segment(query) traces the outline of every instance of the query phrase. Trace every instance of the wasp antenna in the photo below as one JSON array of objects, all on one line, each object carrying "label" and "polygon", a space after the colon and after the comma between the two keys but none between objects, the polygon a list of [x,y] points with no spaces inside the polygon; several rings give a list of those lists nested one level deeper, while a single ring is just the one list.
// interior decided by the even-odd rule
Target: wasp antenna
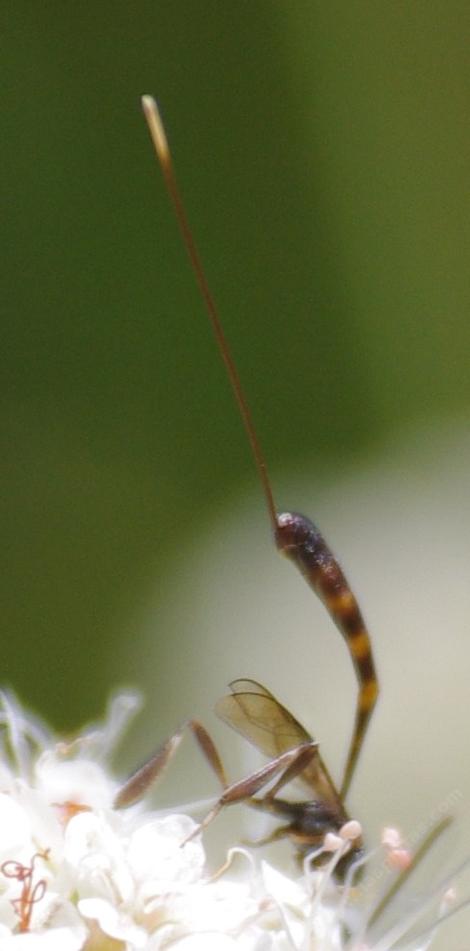
[{"label": "wasp antenna", "polygon": [[273,495],[265,461],[239,377],[205,274],[188,221],[177,183],[168,142],[156,101],[148,94],[142,97],[142,106],[154,146],[164,177],[167,189],[172,202],[181,233],[213,330],[220,353],[225,365],[232,388],[242,419],[259,475],[273,530],[277,531],[277,519]]}]

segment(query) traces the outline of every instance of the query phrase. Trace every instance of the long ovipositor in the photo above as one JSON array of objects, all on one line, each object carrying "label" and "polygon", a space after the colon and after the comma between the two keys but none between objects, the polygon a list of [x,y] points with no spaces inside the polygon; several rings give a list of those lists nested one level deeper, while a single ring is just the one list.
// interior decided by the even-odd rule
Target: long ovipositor
[{"label": "long ovipositor", "polygon": [[375,669],[370,638],[356,598],[339,564],[318,528],[306,517],[297,513],[283,513],[276,516],[275,542],[279,550],[294,562],[325,606],[346,641],[356,673],[359,685],[355,724],[340,794],[345,795],[350,783],[364,734],[378,697],[378,681]]}]

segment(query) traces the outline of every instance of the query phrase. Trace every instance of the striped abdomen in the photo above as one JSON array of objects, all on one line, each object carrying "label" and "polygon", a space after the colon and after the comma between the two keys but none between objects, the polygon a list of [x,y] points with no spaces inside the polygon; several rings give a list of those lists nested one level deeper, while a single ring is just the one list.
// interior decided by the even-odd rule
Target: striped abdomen
[{"label": "striped abdomen", "polygon": [[340,794],[345,795],[348,789],[366,730],[378,696],[378,684],[369,636],[359,606],[339,564],[316,526],[308,518],[296,513],[284,513],[277,516],[276,540],[277,548],[295,563],[324,604],[346,641],[355,669],[359,685],[355,723]]}]

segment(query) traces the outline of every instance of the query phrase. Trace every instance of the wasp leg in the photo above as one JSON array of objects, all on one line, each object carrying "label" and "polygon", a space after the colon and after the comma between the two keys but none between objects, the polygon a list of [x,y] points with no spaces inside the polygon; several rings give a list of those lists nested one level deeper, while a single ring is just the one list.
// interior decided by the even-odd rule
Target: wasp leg
[{"label": "wasp leg", "polygon": [[226,787],[228,782],[223,765],[217,750],[209,734],[198,720],[188,720],[183,723],[178,730],[155,751],[150,756],[144,763],[133,772],[116,794],[114,801],[114,808],[125,808],[141,800],[151,787],[162,775],[165,769],[179,747],[185,731],[189,730],[195,738],[207,761],[213,770],[221,786]]},{"label": "wasp leg", "polygon": [[[197,829],[192,832],[186,841],[191,839],[207,827],[216,817],[225,806],[252,800],[254,796],[280,772],[282,786],[286,781],[283,776],[291,773],[290,768],[293,760],[296,761],[300,758],[303,764],[302,769],[317,753],[317,743],[310,742],[285,752],[245,778],[229,785],[226,785],[220,797],[208,814],[202,820]],[[299,769],[295,769],[296,776]]]}]

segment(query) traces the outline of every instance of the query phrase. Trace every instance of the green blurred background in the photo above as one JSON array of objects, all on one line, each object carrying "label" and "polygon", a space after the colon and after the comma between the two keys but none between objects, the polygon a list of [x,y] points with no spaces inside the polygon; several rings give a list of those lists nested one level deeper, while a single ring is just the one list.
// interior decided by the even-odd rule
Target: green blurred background
[{"label": "green blurred background", "polygon": [[[200,568],[199,540],[230,506],[227,527],[245,489],[252,492],[264,544],[261,562],[270,557],[269,540],[246,443],[183,251],[140,111],[139,96],[146,91],[159,96],[189,214],[277,486],[297,478],[300,496],[286,495],[279,503],[315,514],[305,484],[327,487],[330,509],[337,512],[348,475],[376,465],[391,473],[398,454],[389,449],[405,432],[417,466],[416,489],[419,498],[437,422],[445,443],[440,458],[451,473],[461,439],[445,436],[466,428],[470,405],[469,243],[468,182],[470,131],[468,119],[470,7],[456,0],[423,3],[197,2],[38,3],[17,1],[3,4],[2,107],[3,271],[2,528],[3,680],[62,730],[99,714],[110,691],[118,682],[145,683],[161,721],[151,728],[158,736],[191,710],[186,684],[183,703],[177,694],[178,658],[185,650],[178,619],[174,630],[167,624],[167,598],[191,602],[185,557]],[[213,662],[202,631],[189,624],[199,682]],[[243,648],[243,664],[221,675],[261,674]],[[373,558],[387,570],[389,542],[379,535]],[[424,460],[416,463],[413,432],[425,425]],[[209,576],[197,582],[223,604],[225,594]],[[247,643],[263,644],[256,616]],[[204,688],[209,709],[222,684]],[[248,556],[253,543],[247,534],[237,557]],[[469,524],[463,491],[459,522]],[[215,554],[224,562],[223,533]],[[142,618],[153,616],[151,639]],[[351,511],[359,504],[348,487]],[[387,597],[397,599],[392,578]],[[443,499],[451,492],[442,478]]]}]

